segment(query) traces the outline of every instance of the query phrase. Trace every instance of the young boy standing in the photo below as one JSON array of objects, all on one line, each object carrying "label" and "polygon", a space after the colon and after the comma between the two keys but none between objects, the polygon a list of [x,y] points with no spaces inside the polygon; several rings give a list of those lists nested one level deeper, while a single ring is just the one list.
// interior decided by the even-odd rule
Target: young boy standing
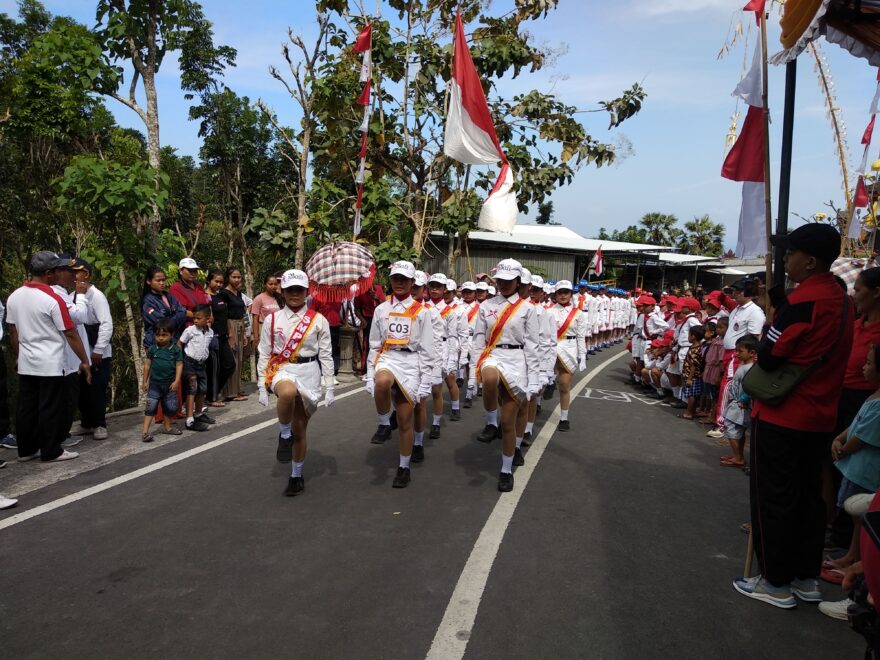
[{"label": "young boy standing", "polygon": [[735,346],[735,353],[740,365],[727,386],[727,403],[724,414],[724,435],[730,443],[733,454],[722,457],[720,462],[722,466],[741,468],[745,466],[744,456],[745,432],[747,426],[750,422],[751,412],[751,400],[744,391],[742,385],[743,380],[757,358],[758,340],[750,334],[746,334],[738,339]]},{"label": "young boy standing", "polygon": [[704,363],[702,348],[702,343],[705,332],[703,325],[692,325],[689,330],[688,339],[690,345],[685,356],[682,368],[682,379],[683,383],[682,394],[682,400],[687,402],[687,411],[680,416],[685,419],[695,419],[697,401],[702,394],[702,378]]},{"label": "young boy standing", "polygon": [[149,432],[150,426],[157,412],[160,402],[162,407],[164,432],[169,435],[182,435],[181,431],[171,423],[178,410],[177,390],[180,383],[183,367],[183,353],[178,345],[172,343],[173,322],[168,319],[159,319],[154,326],[155,343],[148,349],[145,363],[143,389],[147,394],[142,436],[142,442],[151,442],[155,439]]},{"label": "young boy standing", "polygon": [[202,411],[207,390],[207,375],[206,364],[210,350],[210,344],[214,336],[213,331],[210,326],[211,314],[211,306],[206,304],[197,304],[193,312],[193,324],[185,329],[180,338],[179,345],[184,354],[184,362],[183,374],[185,386],[187,413],[186,426],[187,430],[203,432],[209,430],[209,425],[215,423],[215,420]]}]

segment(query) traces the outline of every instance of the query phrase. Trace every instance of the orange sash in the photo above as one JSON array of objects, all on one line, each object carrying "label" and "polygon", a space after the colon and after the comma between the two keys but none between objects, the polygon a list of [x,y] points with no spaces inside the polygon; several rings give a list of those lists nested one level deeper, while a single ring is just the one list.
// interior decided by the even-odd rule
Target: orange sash
[{"label": "orange sash", "polygon": [[309,309],[304,315],[293,331],[280,353],[274,353],[274,313],[272,319],[272,354],[267,365],[265,379],[265,387],[269,391],[273,379],[284,362],[294,363],[306,337],[311,329],[318,314],[315,310]]},{"label": "orange sash", "polygon": [[572,310],[561,326],[557,329],[557,342],[564,337],[574,318],[581,310],[573,306]]},{"label": "orange sash", "polygon": [[[422,309],[422,304],[420,301],[414,300],[410,307],[402,314],[410,318],[410,319],[414,319]],[[386,340],[378,352],[374,361],[374,369],[377,364],[382,354],[388,349],[389,345],[388,341]]]},{"label": "orange sash", "polygon": [[455,308],[455,306],[449,306],[449,305],[444,309],[440,312],[440,314],[441,318],[445,319]]},{"label": "orange sash", "polygon": [[579,298],[577,307],[579,311],[583,311],[584,309],[585,296],[581,295]]},{"label": "orange sash", "polygon": [[479,310],[479,305],[477,302],[473,307],[467,314],[467,319],[469,326],[475,318]]},{"label": "orange sash", "polygon": [[520,298],[517,302],[507,307],[495,323],[487,339],[487,343],[476,364],[476,372],[478,380],[481,380],[480,372],[482,364],[491,353],[499,341],[504,327],[509,319],[522,303],[523,299]]}]

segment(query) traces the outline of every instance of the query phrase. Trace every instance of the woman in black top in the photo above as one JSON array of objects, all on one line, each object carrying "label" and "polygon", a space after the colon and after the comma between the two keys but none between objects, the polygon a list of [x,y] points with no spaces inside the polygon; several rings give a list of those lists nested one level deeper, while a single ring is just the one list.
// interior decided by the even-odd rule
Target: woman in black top
[{"label": "woman in black top", "polygon": [[227,333],[228,339],[225,343],[231,348],[235,361],[235,368],[225,383],[223,394],[226,400],[242,401],[247,399],[241,388],[241,370],[243,365],[244,353],[248,341],[245,335],[244,319],[247,312],[240,290],[242,279],[241,271],[237,268],[231,267],[226,270],[225,277],[226,285],[219,295],[225,301],[227,308]]},{"label": "woman in black top", "polygon": [[212,326],[215,336],[211,343],[207,366],[208,384],[207,400],[212,407],[225,407],[221,392],[229,377],[235,369],[235,359],[228,340],[228,317],[226,300],[220,295],[225,283],[225,277],[222,271],[213,268],[208,274],[206,282],[206,290],[211,300],[212,316]]}]

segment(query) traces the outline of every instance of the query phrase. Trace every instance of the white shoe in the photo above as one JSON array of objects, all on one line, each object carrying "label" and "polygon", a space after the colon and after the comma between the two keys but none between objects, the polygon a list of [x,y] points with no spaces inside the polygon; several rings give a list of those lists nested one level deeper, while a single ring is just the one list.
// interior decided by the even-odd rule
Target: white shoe
[{"label": "white shoe", "polygon": [[855,602],[848,598],[847,597],[846,599],[834,602],[832,601],[824,601],[819,603],[818,607],[819,611],[828,616],[837,619],[846,621],[848,617],[847,611],[849,606]]},{"label": "white shoe", "polygon": [[77,425],[70,430],[70,435],[74,436],[91,435],[95,430],[95,429],[81,426],[81,423],[77,423]]},{"label": "white shoe", "polygon": [[17,505],[18,501],[17,499],[7,498],[0,495],[0,510],[7,509],[11,508]]},{"label": "white shoe", "polygon": [[57,462],[70,460],[78,458],[79,454],[75,452],[64,450],[62,454],[55,458],[47,462]]},{"label": "white shoe", "polygon": [[31,455],[18,457],[18,462],[26,462],[41,458],[41,453],[38,449],[38,451]]},{"label": "white shoe", "polygon": [[722,438],[724,434],[723,433],[723,432],[717,429],[712,429],[705,433],[706,437],[715,438]]},{"label": "white shoe", "polygon": [[95,440],[103,440],[107,439],[108,435],[107,429],[104,427],[96,427],[94,430],[94,436],[93,436]]},{"label": "white shoe", "polygon": [[70,448],[76,446],[82,442],[83,438],[82,436],[72,435],[62,442],[61,445],[62,448]]}]

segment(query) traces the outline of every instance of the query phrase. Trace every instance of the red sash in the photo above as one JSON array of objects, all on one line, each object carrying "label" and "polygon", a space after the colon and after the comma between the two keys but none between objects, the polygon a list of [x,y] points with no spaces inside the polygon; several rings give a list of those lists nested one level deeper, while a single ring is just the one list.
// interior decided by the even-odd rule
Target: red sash
[{"label": "red sash", "polygon": [[557,341],[563,338],[568,329],[573,321],[575,317],[581,310],[573,306],[572,310],[561,326],[557,329]]},{"label": "red sash", "polygon": [[584,296],[580,296],[578,302],[578,307],[577,307],[579,311],[583,311],[585,298]]},{"label": "red sash", "polygon": [[477,302],[473,307],[467,314],[467,319],[469,325],[475,318],[479,310],[479,305]]},{"label": "red sash", "polygon": [[507,307],[495,323],[488,337],[487,343],[476,364],[476,369],[478,380],[481,380],[480,371],[482,364],[494,349],[501,337],[504,327],[509,319],[522,303],[523,299],[519,298],[517,302],[512,304]]},{"label": "red sash", "polygon": [[274,353],[274,330],[275,314],[273,313],[271,322],[272,354],[266,367],[265,386],[269,391],[273,379],[284,362],[294,363],[301,348],[319,313],[310,307],[304,315],[293,331],[280,353]]},{"label": "red sash", "polygon": [[454,306],[448,306],[444,309],[440,313],[441,318],[445,319],[455,308]]}]

